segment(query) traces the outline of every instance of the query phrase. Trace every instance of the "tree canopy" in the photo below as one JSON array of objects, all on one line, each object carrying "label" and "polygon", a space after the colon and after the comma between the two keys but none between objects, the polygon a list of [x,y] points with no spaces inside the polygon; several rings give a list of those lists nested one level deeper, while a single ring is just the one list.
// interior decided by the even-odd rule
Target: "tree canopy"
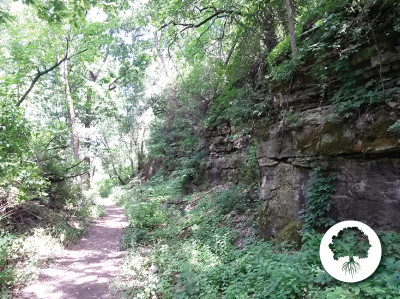
[{"label": "tree canopy", "polygon": [[[91,201],[89,194],[96,186],[101,196],[109,196],[113,187],[122,191],[118,196],[125,204],[133,224],[127,239],[163,246],[150,260],[163,266],[157,286],[166,297],[245,298],[251,296],[263,298],[315,298],[338,287],[323,275],[312,254],[320,232],[332,225],[336,207],[332,204],[337,180],[327,172],[333,167],[325,157],[373,160],[398,158],[395,147],[400,130],[397,112],[389,111],[382,127],[375,125],[373,112],[379,111],[378,118],[390,109],[398,109],[399,90],[398,81],[399,64],[400,4],[398,0],[170,0],[3,0],[0,5],[0,225],[12,232],[24,221],[22,213],[31,215],[37,224],[43,217],[32,212],[26,206],[45,207],[74,219],[88,212],[85,204]],[[279,185],[291,184],[298,192],[284,198],[276,195],[285,204],[290,201],[305,207],[302,216],[290,224],[294,234],[302,233],[291,248],[303,248],[306,254],[284,256],[287,245],[260,245],[253,235],[235,247],[235,231],[250,232],[262,222],[258,212],[271,204],[261,202],[261,186],[272,183],[265,197],[275,196]],[[339,233],[330,246],[336,260],[348,256],[350,260],[342,265],[346,274],[354,275],[361,266],[353,259],[367,257],[370,246],[365,235],[352,227]],[[310,260],[313,266],[299,272],[291,265]],[[0,271],[7,265],[0,242]],[[352,122],[343,133],[335,127]],[[299,179],[286,180],[286,168],[288,176],[299,173]],[[282,234],[271,228],[271,236],[285,238]],[[252,229],[238,227],[242,223],[252,222]],[[265,277],[271,282],[267,287],[262,283]],[[279,171],[266,170],[279,164]],[[204,193],[194,194],[203,188],[211,188]],[[261,256],[264,249],[268,251],[268,258]],[[384,281],[399,281],[394,276]],[[0,273],[0,293],[3,286]],[[143,291],[144,298],[151,296]]]}]

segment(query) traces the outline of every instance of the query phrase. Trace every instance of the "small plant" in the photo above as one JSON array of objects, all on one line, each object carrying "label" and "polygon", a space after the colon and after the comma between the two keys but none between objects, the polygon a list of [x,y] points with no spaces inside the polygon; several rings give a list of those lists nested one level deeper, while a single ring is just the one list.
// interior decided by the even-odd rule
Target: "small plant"
[{"label": "small plant", "polygon": [[332,176],[323,176],[320,167],[316,167],[314,170],[308,183],[308,186],[306,190],[306,202],[301,213],[301,217],[304,221],[303,232],[311,232],[319,228],[325,228],[330,226],[335,223],[332,219],[326,216],[330,209],[331,205],[330,201],[331,195],[335,190],[333,185],[334,177]]},{"label": "small plant", "polygon": [[259,172],[258,161],[256,155],[257,148],[258,144],[254,142],[248,147],[247,152],[247,154],[244,160],[243,167],[241,167],[239,171],[240,181],[244,183],[245,184],[256,186],[258,182],[259,178]]},{"label": "small plant", "polygon": [[251,125],[251,121],[266,115],[271,108],[271,99],[268,97],[263,97],[263,95],[257,92],[250,86],[245,86],[241,88],[238,88],[228,85],[212,103],[204,122],[206,127],[211,128],[215,128],[222,125],[229,124],[234,127],[239,131],[246,132],[250,130]]},{"label": "small plant", "polygon": [[400,137],[400,121],[396,121],[398,122],[393,123],[387,130],[391,135],[395,136]]},{"label": "small plant", "polygon": [[146,202],[142,202],[135,206],[132,206],[131,215],[131,220],[137,227],[142,228],[146,228],[153,229],[158,226],[166,222],[167,218],[166,217],[166,213],[162,206],[161,206],[159,202],[155,201],[148,201]]},{"label": "small plant", "polygon": [[237,116],[234,110],[235,106],[231,104],[238,102],[237,100],[241,99],[245,96],[246,90],[243,88],[238,88],[231,85],[226,87],[216,99],[212,102],[209,114],[205,121],[206,127],[212,128],[222,124]]},{"label": "small plant", "polygon": [[329,247],[334,254],[334,259],[337,260],[342,257],[349,257],[349,261],[344,263],[343,264],[342,269],[346,274],[350,274],[352,277],[360,270],[361,266],[354,258],[356,255],[359,259],[368,258],[368,252],[371,246],[368,239],[368,236],[356,227],[350,227],[342,230],[337,235],[332,238],[332,243],[329,244]]},{"label": "small plant", "polygon": [[233,211],[244,211],[246,204],[246,196],[244,193],[243,187],[239,186],[231,186],[229,189],[220,191],[215,195],[214,200],[217,206],[219,211],[223,214],[227,214]]},{"label": "small plant", "polygon": [[290,128],[293,128],[298,127],[301,123],[301,116],[299,113],[292,111],[291,111],[285,115],[285,120],[287,124]]},{"label": "small plant", "polygon": [[1,290],[3,286],[7,286],[11,284],[13,280],[13,273],[12,269],[8,268],[7,265],[7,261],[9,253],[10,253],[12,241],[15,239],[15,236],[10,234],[9,233],[2,230],[0,230],[0,288]]},{"label": "small plant", "polygon": [[275,84],[280,84],[289,82],[294,75],[296,68],[299,64],[298,60],[296,59],[290,59],[284,61],[271,69],[272,82],[277,83]]},{"label": "small plant", "polygon": [[186,194],[190,192],[191,188],[191,184],[194,180],[196,175],[196,169],[191,167],[190,168],[186,168],[175,170],[173,173],[175,180],[174,182],[177,189],[184,194]]}]

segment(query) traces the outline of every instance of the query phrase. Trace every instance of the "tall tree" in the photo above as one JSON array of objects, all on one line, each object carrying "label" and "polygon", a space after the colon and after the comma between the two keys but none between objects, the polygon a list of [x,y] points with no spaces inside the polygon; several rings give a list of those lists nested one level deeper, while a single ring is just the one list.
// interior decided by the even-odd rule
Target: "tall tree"
[{"label": "tall tree", "polygon": [[158,57],[160,58],[164,71],[167,77],[169,76],[167,67],[166,63],[165,58],[160,48],[159,43],[158,33],[157,30],[154,33],[154,42]]},{"label": "tall tree", "polygon": [[71,142],[73,154],[76,161],[80,160],[79,159],[79,138],[76,126],[76,118],[73,97],[72,99],[70,84],[68,79],[69,73],[68,65],[69,65],[68,59],[61,63],[60,72],[60,77],[63,83],[67,108],[68,120],[71,132]]},{"label": "tall tree", "polygon": [[295,12],[293,2],[290,0],[284,0],[287,12],[288,20],[289,31],[290,37],[290,41],[291,45],[292,55],[295,56],[297,51],[296,41],[295,26]]}]

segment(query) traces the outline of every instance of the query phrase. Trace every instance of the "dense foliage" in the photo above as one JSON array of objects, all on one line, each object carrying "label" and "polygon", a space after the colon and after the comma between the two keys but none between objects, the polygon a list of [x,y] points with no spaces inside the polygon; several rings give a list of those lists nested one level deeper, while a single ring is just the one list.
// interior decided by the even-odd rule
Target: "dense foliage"
[{"label": "dense foliage", "polygon": [[47,182],[41,175],[41,171],[35,163],[30,160],[32,153],[30,148],[32,141],[31,128],[28,126],[21,110],[14,106],[11,101],[4,100],[0,102],[0,158],[0,188],[6,192],[13,192],[16,201],[26,200],[33,197],[43,195]]},{"label": "dense foliage", "polygon": [[319,229],[332,226],[334,223],[333,219],[329,218],[327,215],[330,210],[331,204],[331,196],[334,191],[334,184],[333,186],[334,178],[331,176],[324,176],[321,172],[321,168],[317,167],[311,175],[306,192],[306,202],[302,211],[301,212],[301,218],[303,219],[304,223],[303,229],[305,233],[312,232]]},{"label": "dense foliage", "polygon": [[124,271],[116,287],[123,294],[123,298],[147,298],[151,296],[160,296],[168,298],[264,298],[272,296],[278,298],[373,298],[382,296],[386,298],[395,298],[400,290],[399,277],[400,238],[398,233],[380,233],[383,250],[383,259],[377,271],[368,279],[354,284],[342,283],[332,278],[322,267],[319,256],[319,246],[323,234],[313,233],[306,238],[299,251],[295,251],[290,245],[277,245],[257,239],[254,235],[245,233],[253,229],[251,220],[236,223],[237,219],[251,219],[250,215],[258,208],[256,204],[246,201],[245,190],[235,186],[225,189],[214,189],[210,191],[193,193],[182,197],[179,185],[179,175],[169,179],[158,176],[152,179],[148,185],[118,192],[130,220],[130,226],[124,238],[124,243],[129,252],[123,268]]},{"label": "dense foliage", "polygon": [[[131,221],[123,241],[129,251],[120,288],[128,297],[199,298],[301,298],[396,297],[399,292],[399,235],[394,233],[381,233],[385,256],[378,271],[368,280],[352,285],[335,282],[321,267],[318,256],[320,233],[334,223],[329,216],[331,195],[335,192],[334,178],[320,168],[315,169],[308,183],[303,214],[302,244],[263,242],[256,237],[257,217],[260,204],[256,198],[260,179],[257,148],[274,124],[279,124],[279,138],[296,131],[302,124],[302,108],[332,105],[331,112],[342,118],[354,118],[381,105],[396,107],[400,93],[397,80],[388,79],[387,74],[399,67],[383,68],[383,61],[392,59],[391,51],[400,34],[400,5],[398,0],[257,0],[139,1],[111,0],[19,1],[7,0],[0,3],[0,241],[0,288],[6,294],[12,285],[22,285],[25,279],[15,270],[23,264],[38,265],[38,239],[51,248],[81,235],[83,231],[67,224],[72,220],[84,226],[100,212],[88,190],[95,186],[103,199],[117,191]],[[243,141],[242,158],[235,183],[210,188],[206,172],[211,139],[216,134],[224,135],[225,140],[239,139]],[[287,99],[297,84],[317,90],[308,103],[290,107]],[[387,135],[397,137],[400,133],[400,121],[392,121],[383,129]]]},{"label": "dense foliage", "polygon": [[[83,1],[78,2],[27,1],[23,2],[3,1],[0,8],[0,30],[2,38],[0,42],[0,284],[0,297],[8,296],[13,287],[20,287],[38,275],[38,267],[55,254],[55,249],[78,239],[83,233],[90,220],[104,212],[88,190],[95,168],[95,151],[113,152],[113,147],[120,147],[112,144],[105,148],[100,145],[106,134],[100,135],[97,123],[102,122],[107,118],[111,123],[125,107],[125,103],[134,101],[129,98],[123,104],[117,105],[111,92],[117,83],[124,87],[117,93],[129,94],[130,89],[141,85],[140,80],[133,76],[145,68],[148,55],[141,53],[133,57],[129,43],[124,41],[118,32],[123,21],[115,16],[115,7],[108,9],[106,5]],[[124,26],[133,40],[137,37],[127,19]],[[103,17],[108,18],[107,22],[97,21],[99,12],[94,6],[105,11]],[[124,159],[122,164],[115,167],[116,171],[124,171],[130,162]],[[87,11],[93,8],[92,17],[86,18]],[[142,40],[134,45],[141,47]],[[135,66],[130,66],[132,60]]]}]

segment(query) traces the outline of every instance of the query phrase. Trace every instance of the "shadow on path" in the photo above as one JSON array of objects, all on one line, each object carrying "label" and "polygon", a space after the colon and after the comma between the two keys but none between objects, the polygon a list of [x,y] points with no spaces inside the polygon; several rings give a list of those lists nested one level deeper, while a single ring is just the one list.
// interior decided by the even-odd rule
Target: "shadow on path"
[{"label": "shadow on path", "polygon": [[128,225],[127,219],[122,209],[111,203],[105,203],[106,209],[106,216],[101,218],[91,225],[81,240],[75,245],[64,250],[62,254],[56,258],[54,263],[41,270],[38,280],[14,296],[14,298],[29,299],[39,298],[54,299],[60,298],[71,299],[96,298],[110,298],[109,291],[109,284],[117,273],[123,258],[123,253],[120,248],[120,240],[122,236],[124,227]]}]

